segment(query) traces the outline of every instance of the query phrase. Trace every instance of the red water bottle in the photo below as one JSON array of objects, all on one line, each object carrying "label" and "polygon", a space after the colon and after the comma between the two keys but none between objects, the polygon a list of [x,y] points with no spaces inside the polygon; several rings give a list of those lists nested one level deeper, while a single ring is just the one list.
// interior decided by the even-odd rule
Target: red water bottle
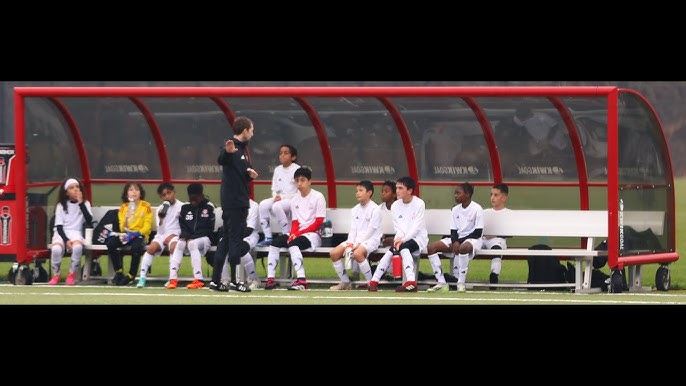
[{"label": "red water bottle", "polygon": [[399,279],[402,278],[403,274],[402,263],[402,258],[399,253],[398,251],[395,251],[392,257],[392,263],[393,275],[395,279]]}]

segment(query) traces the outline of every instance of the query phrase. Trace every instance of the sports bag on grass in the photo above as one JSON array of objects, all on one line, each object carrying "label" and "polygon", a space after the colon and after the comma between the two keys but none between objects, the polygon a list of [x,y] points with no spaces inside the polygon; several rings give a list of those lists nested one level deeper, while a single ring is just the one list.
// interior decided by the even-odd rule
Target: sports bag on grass
[{"label": "sports bag on grass", "polygon": [[[528,256],[528,264],[529,270],[527,283],[532,284],[566,283],[567,283],[566,275],[567,269],[560,262],[559,257],[553,256]],[[528,248],[532,250],[552,250],[549,246],[542,244],[538,244]],[[538,289],[560,289],[555,287],[547,287],[545,288],[535,288]]]}]

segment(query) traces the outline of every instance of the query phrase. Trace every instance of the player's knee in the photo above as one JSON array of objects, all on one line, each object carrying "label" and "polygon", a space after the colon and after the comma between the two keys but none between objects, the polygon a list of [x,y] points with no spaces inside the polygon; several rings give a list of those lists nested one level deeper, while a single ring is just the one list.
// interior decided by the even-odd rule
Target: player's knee
[{"label": "player's knee", "polygon": [[458,249],[459,250],[459,254],[468,254],[472,252],[473,248],[472,244],[468,242],[461,243]]}]

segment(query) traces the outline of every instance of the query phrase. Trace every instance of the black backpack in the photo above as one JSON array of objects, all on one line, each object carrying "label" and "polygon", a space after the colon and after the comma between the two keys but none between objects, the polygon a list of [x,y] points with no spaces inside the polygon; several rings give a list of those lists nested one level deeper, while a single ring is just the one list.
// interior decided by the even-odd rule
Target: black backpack
[{"label": "black backpack", "polygon": [[8,281],[15,285],[32,285],[34,282],[34,273],[32,269],[26,264],[14,264],[10,269],[8,273]]},{"label": "black backpack", "polygon": [[[610,280],[609,281],[610,276],[597,267],[592,270],[590,284],[591,288],[600,288],[602,292],[608,292],[609,288]],[[571,283],[575,281],[576,268],[574,264],[570,262],[567,262],[567,281]],[[594,257],[594,268],[596,265]],[[583,278],[584,273],[582,273]]]},{"label": "black backpack", "polygon": [[110,232],[120,232],[119,227],[118,213],[119,209],[112,209],[107,211],[100,221],[98,222],[93,231],[92,245],[105,245]]},{"label": "black backpack", "polygon": [[[528,256],[528,266],[529,270],[527,283],[534,284],[567,283],[566,275],[568,270],[560,262],[559,257],[555,256]],[[552,250],[552,248],[544,244],[538,244],[528,248],[531,250]],[[536,287],[535,289],[561,289],[558,287]]]}]

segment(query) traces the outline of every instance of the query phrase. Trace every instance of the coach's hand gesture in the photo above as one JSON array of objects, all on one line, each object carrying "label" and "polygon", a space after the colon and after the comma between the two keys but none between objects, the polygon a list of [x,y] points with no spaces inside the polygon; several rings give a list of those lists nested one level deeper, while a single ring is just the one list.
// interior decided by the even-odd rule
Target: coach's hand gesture
[{"label": "coach's hand gesture", "polygon": [[235,144],[232,139],[228,139],[225,144],[225,148],[226,152],[231,154],[236,152],[238,150],[235,145]]}]

